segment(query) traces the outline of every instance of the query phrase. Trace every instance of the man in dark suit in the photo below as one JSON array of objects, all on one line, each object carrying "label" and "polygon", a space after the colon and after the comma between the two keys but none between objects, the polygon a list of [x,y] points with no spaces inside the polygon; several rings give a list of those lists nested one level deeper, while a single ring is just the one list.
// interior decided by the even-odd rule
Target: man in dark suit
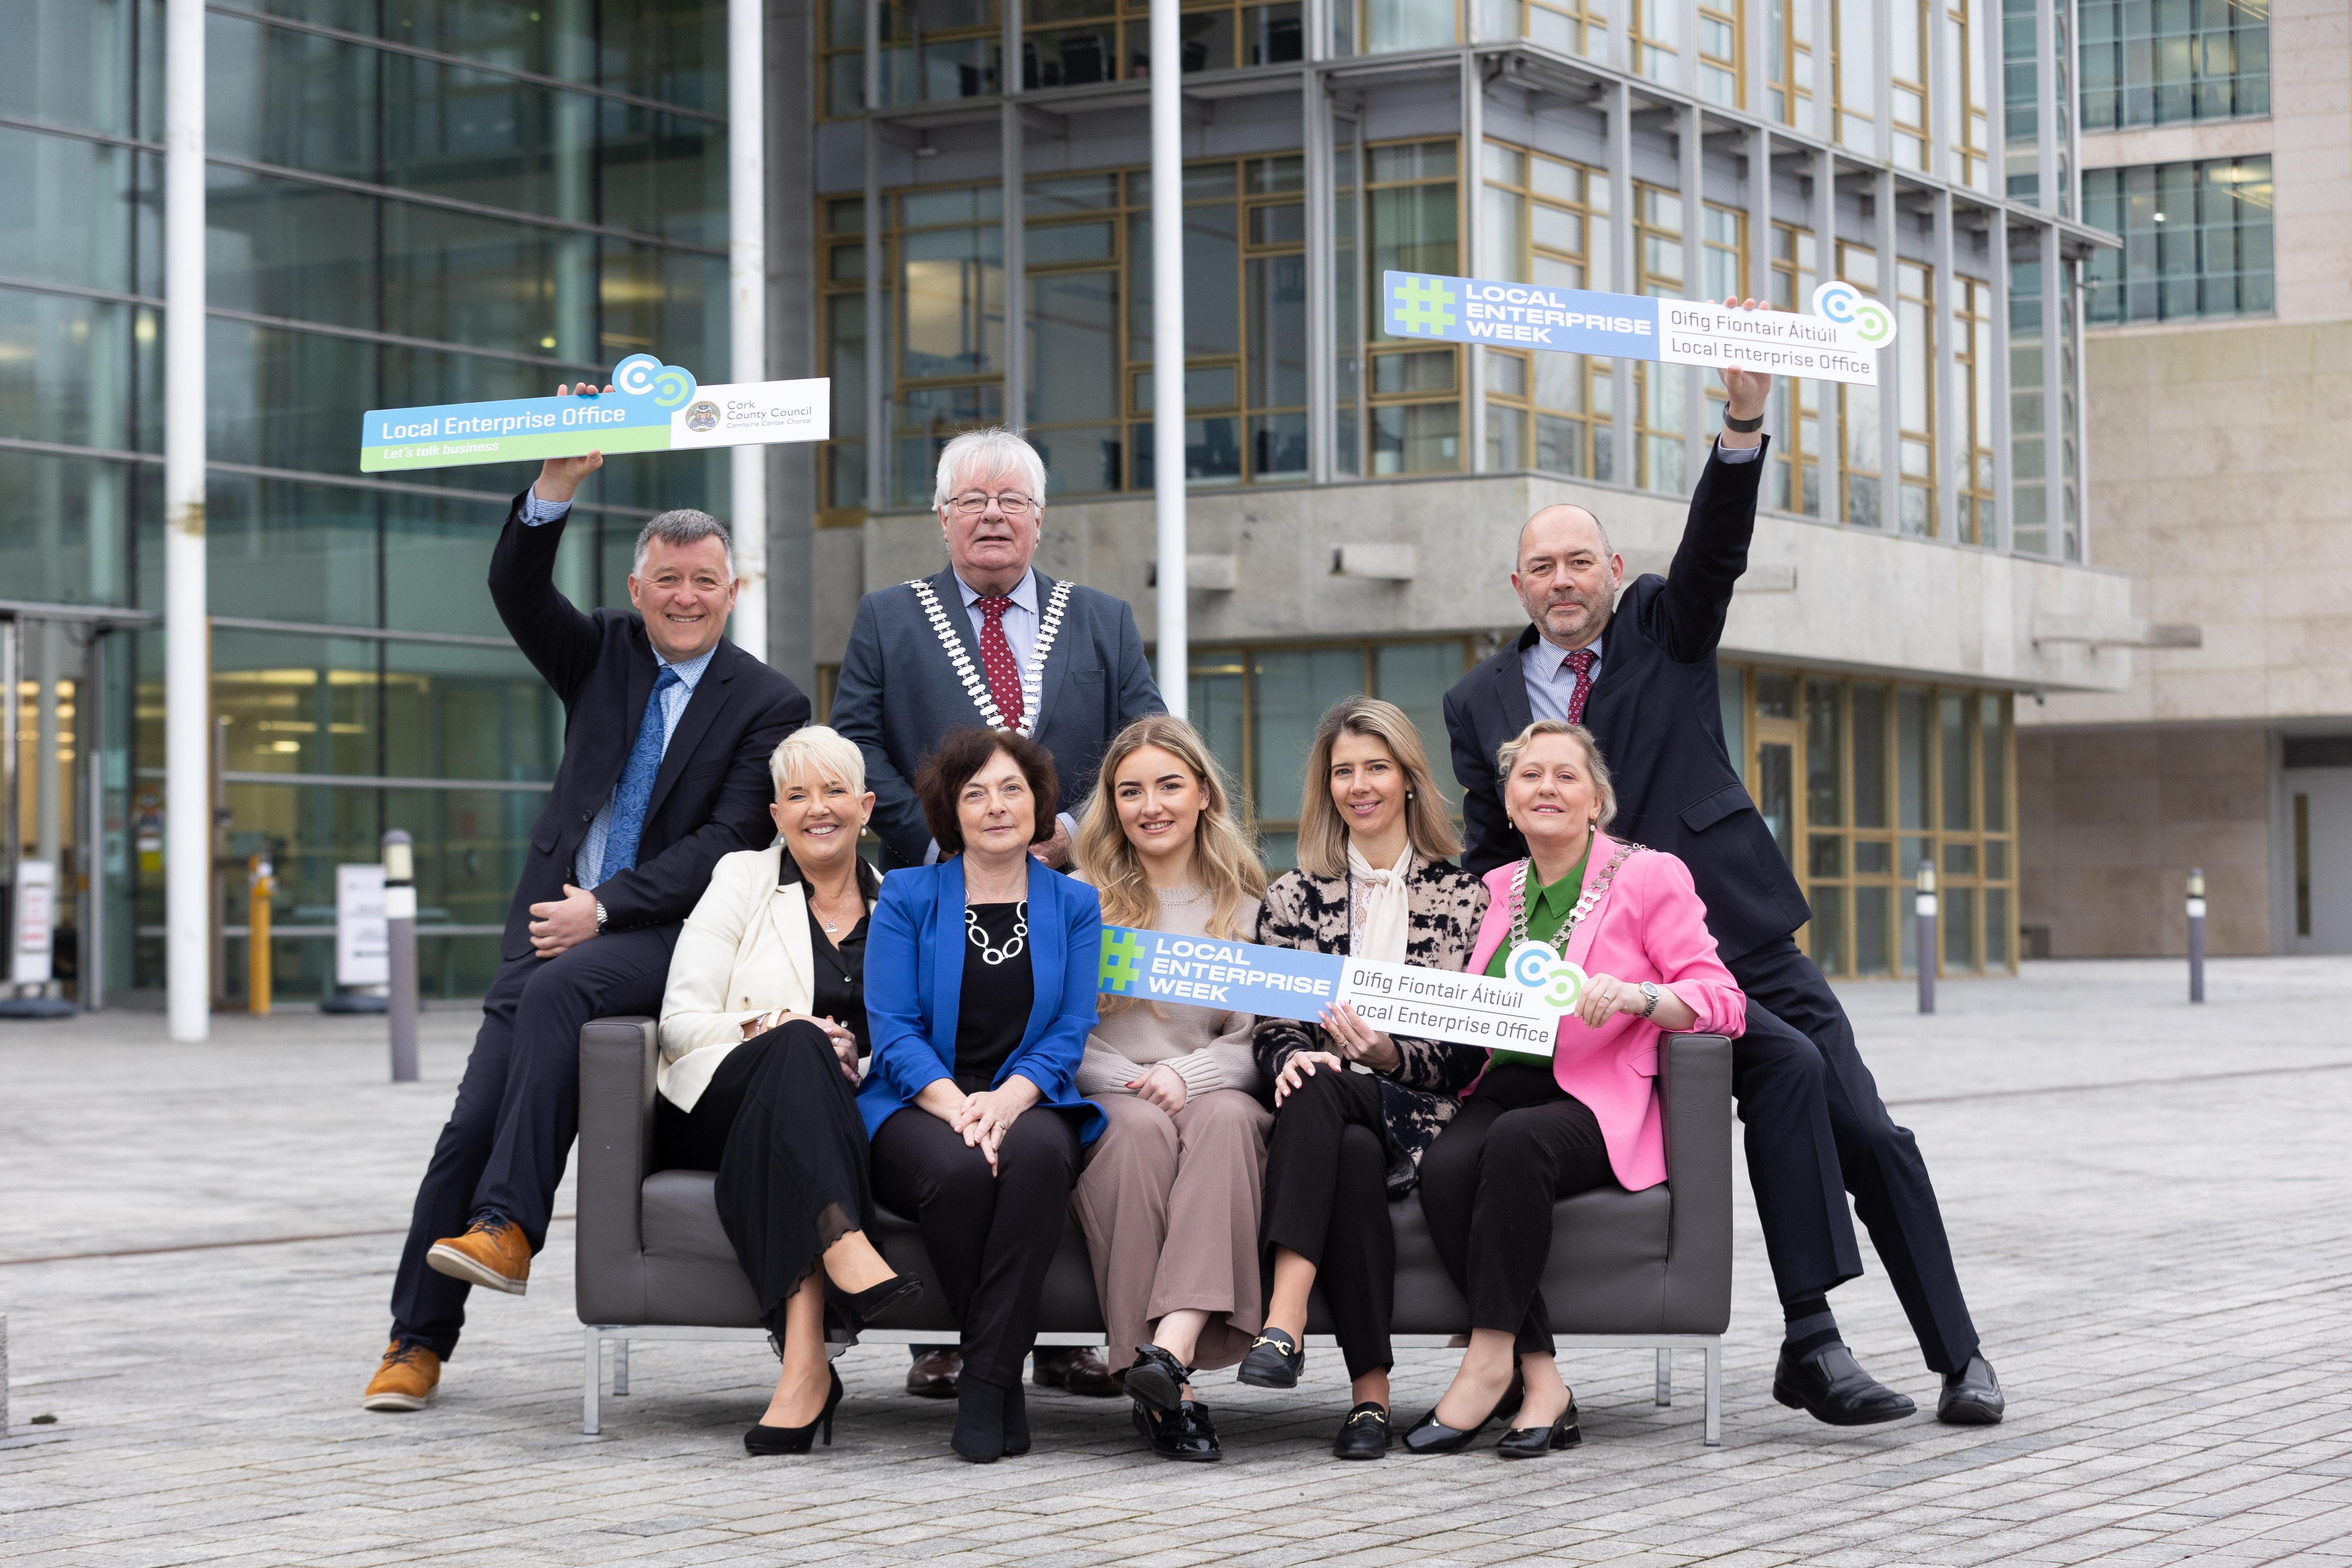
[{"label": "man in dark suit", "polygon": [[2000,1421],[2004,1403],[1963,1300],[1937,1201],[1913,1135],[1889,1117],[1833,991],[1792,938],[1811,911],[1728,755],[1719,714],[1716,655],[1736,581],[1745,570],[1765,451],[1759,430],[1770,376],[1727,369],[1725,430],[1695,489],[1685,534],[1666,578],[1645,574],[1618,597],[1624,573],[1598,518],[1579,506],[1547,507],[1523,528],[1513,586],[1533,621],[1514,643],[1463,678],[1444,701],[1456,777],[1465,791],[1465,866],[1479,874],[1528,853],[1504,810],[1494,762],[1497,746],[1539,716],[1580,721],[1594,733],[1621,802],[1615,836],[1674,853],[1689,867],[1726,963],[1748,997],[1747,1032],[1735,1045],[1735,1082],[1761,1226],[1788,1322],[1774,1394],[1832,1425],[1862,1425],[1909,1415],[1914,1402],[1869,1377],[1842,1342],[1825,1294],[1862,1270],[1845,1193],[1851,1192],[1932,1369],[1945,1375],[1938,1417],[1963,1426]]},{"label": "man in dark suit", "polygon": [[[884,844],[886,867],[929,864],[938,854],[910,782],[921,762],[950,730],[970,725],[1017,730],[1042,742],[1053,755],[1065,803],[1085,799],[1108,742],[1133,719],[1165,710],[1127,602],[1037,572],[1032,564],[1041,536],[1047,475],[1036,452],[1019,434],[1002,428],[968,432],[948,442],[939,460],[934,502],[950,564],[934,576],[867,593],[858,606],[832,704],[829,723],[861,747],[876,805],[870,824]],[[1119,1391],[1099,1350],[1039,1353],[1038,1382],[1106,1396]],[[908,1391],[935,1397],[953,1396],[959,1360],[952,1347],[918,1346]],[[1033,851],[1051,867],[1066,867],[1075,822],[1066,810],[1052,838]]]},{"label": "man in dark suit", "polygon": [[604,608],[583,615],[554,587],[552,570],[572,496],[602,456],[551,459],[512,506],[490,562],[490,594],[513,640],[564,701],[566,746],[545,806],[533,830],[475,1047],[419,1191],[393,1293],[393,1339],[362,1401],[370,1409],[421,1409],[457,1340],[471,1285],[523,1294],[577,1128],[577,1038],[583,1023],[603,1014],[657,1014],[676,936],[722,854],[771,842],[769,754],[810,717],[810,703],[791,681],[724,639],[737,588],[730,539],[718,520],[693,510],[661,513],[642,531],[628,588],[638,615]]}]

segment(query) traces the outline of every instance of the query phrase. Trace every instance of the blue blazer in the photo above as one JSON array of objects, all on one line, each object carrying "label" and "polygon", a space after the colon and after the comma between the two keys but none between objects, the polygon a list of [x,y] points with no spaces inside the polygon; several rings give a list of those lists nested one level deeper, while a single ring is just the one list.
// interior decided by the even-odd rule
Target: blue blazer
[{"label": "blue blazer", "polygon": [[[952,1078],[962,977],[970,944],[965,932],[963,867],[960,855],[932,866],[896,869],[884,879],[869,925],[864,970],[872,1065],[856,1095],[868,1137],[932,1082]],[[995,1077],[993,1088],[1018,1073],[1040,1088],[1042,1107],[1081,1111],[1080,1142],[1090,1143],[1107,1124],[1103,1111],[1075,1091],[1074,1072],[1097,1017],[1101,919],[1097,890],[1031,858],[1028,870],[1028,928],[1035,999],[1022,1040]]]}]

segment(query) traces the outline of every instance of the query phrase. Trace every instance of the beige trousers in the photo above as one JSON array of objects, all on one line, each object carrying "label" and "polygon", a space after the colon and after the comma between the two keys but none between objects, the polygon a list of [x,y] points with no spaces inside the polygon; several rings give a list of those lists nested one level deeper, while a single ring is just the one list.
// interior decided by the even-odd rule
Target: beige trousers
[{"label": "beige trousers", "polygon": [[1108,1334],[1108,1357],[1114,1368],[1123,1369],[1165,1313],[1191,1308],[1212,1314],[1193,1355],[1196,1367],[1211,1369],[1237,1364],[1264,1324],[1257,1237],[1270,1115],[1244,1091],[1223,1089],[1192,1097],[1173,1118],[1129,1093],[1096,1098],[1109,1124],[1093,1144],[1071,1200],[1087,1238]]}]

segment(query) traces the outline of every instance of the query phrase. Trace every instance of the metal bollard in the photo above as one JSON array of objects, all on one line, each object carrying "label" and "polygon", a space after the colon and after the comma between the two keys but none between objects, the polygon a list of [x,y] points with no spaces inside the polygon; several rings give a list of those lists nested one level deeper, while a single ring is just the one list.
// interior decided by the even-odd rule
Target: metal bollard
[{"label": "metal bollard", "polygon": [[273,867],[266,853],[256,853],[247,858],[248,927],[247,1011],[251,1016],[265,1016],[271,1013],[273,983],[270,928],[275,885]]},{"label": "metal bollard", "polygon": [[2200,1005],[2205,1000],[2204,969],[2206,948],[2205,921],[2207,910],[2204,878],[2200,868],[2191,868],[2187,879],[2187,900],[2189,1003]]},{"label": "metal bollard", "polygon": [[1935,868],[1932,860],[1922,859],[1917,868],[1915,910],[1916,917],[1917,937],[1916,966],[1918,993],[1918,1013],[1930,1016],[1936,1012],[1936,976],[1938,952],[1937,935],[1938,921]]},{"label": "metal bollard", "polygon": [[418,979],[415,934],[416,900],[414,880],[413,841],[406,832],[394,828],[382,837],[385,879],[384,908],[388,952],[391,1077],[395,1084],[418,1080]]}]

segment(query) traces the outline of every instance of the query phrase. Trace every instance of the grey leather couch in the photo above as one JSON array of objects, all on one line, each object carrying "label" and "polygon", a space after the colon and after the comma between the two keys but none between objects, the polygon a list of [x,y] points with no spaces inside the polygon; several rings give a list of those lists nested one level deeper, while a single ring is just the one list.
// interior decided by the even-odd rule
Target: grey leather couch
[{"label": "grey leather couch", "polygon": [[[1706,1443],[1719,1441],[1720,1338],[1730,1315],[1732,1183],[1730,1042],[1714,1035],[1670,1036],[1659,1056],[1669,1183],[1634,1194],[1611,1189],[1562,1200],[1543,1289],[1561,1348],[1645,1348],[1657,1352],[1657,1403],[1669,1403],[1671,1352],[1699,1350],[1706,1359]],[[583,1433],[598,1432],[604,1343],[614,1342],[614,1394],[626,1394],[628,1340],[762,1336],[754,1298],[717,1217],[711,1173],[652,1170],[657,1050],[654,1019],[608,1018],[590,1022],[582,1032],[576,1290],[584,1340]],[[1394,1327],[1400,1347],[1443,1346],[1465,1331],[1466,1304],[1441,1266],[1416,1195],[1391,1206],[1398,1256]],[[1041,1342],[1100,1344],[1104,1332],[1083,1236],[1072,1218],[1044,1287]],[[952,1341],[957,1325],[935,1289],[862,1335],[867,1342]],[[932,1278],[920,1233],[908,1217],[879,1212],[879,1246],[895,1268]],[[1309,1326],[1310,1337],[1328,1331],[1318,1297]]]}]

